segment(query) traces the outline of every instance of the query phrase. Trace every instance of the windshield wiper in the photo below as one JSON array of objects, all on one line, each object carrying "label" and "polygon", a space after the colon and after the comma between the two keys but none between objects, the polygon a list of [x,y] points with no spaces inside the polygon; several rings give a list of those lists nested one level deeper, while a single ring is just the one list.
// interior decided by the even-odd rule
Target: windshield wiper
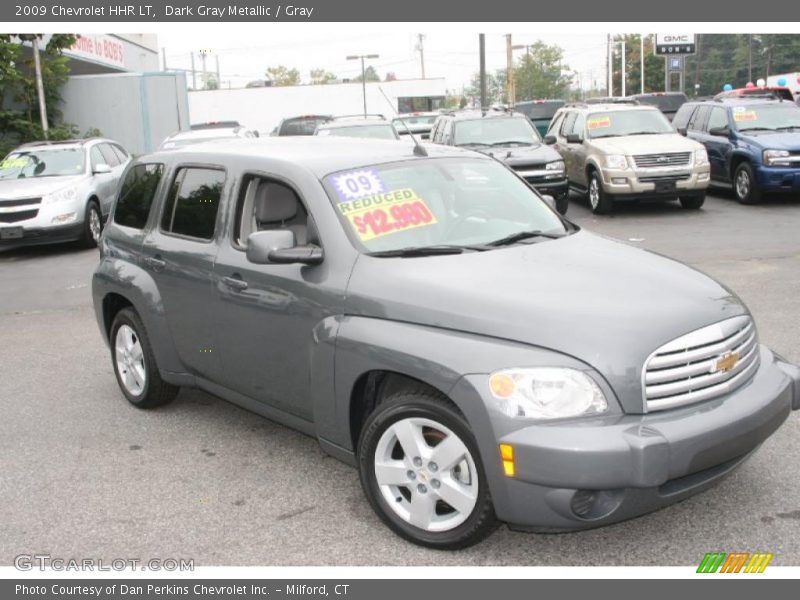
[{"label": "windshield wiper", "polygon": [[782,131],[787,130],[800,129],[800,125],[790,125],[792,126],[787,126],[777,127],[776,130]]},{"label": "windshield wiper", "polygon": [[763,127],[748,127],[746,128],[739,128],[740,133],[741,132],[748,131],[775,131],[775,129]]},{"label": "windshield wiper", "polygon": [[564,236],[564,234],[557,234],[547,233],[540,230],[529,230],[517,232],[496,240],[487,243],[486,246],[495,247],[508,245],[527,239],[541,237],[551,239],[556,239]]},{"label": "windshield wiper", "polygon": [[486,145],[493,146],[500,146],[516,144],[519,145],[531,145],[535,142],[527,142],[516,140],[509,140],[511,141],[506,141],[494,142]]},{"label": "windshield wiper", "polygon": [[670,132],[649,131],[637,131],[635,132],[631,132],[625,135],[628,135],[633,136],[638,135],[644,135],[659,134],[668,133]]},{"label": "windshield wiper", "polygon": [[377,257],[414,257],[440,255],[459,254],[463,253],[465,249],[469,249],[480,250],[481,248],[468,246],[450,245],[433,245],[431,246],[414,246],[396,249],[370,252],[366,253],[368,256]]}]

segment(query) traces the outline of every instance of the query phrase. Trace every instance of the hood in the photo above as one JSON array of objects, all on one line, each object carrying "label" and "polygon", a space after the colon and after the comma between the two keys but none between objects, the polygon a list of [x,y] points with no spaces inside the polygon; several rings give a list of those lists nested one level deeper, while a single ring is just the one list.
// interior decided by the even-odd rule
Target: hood
[{"label": "hood", "polygon": [[348,308],[350,313],[462,331],[529,344],[569,355],[593,367],[608,381],[627,413],[643,412],[641,373],[645,360],[656,348],[686,333],[730,317],[748,313],[745,305],[729,290],[702,273],[676,261],[583,231],[564,238],[482,252],[415,258],[393,258],[361,257],[356,263],[348,289]]},{"label": "hood", "polygon": [[743,141],[764,149],[770,149],[796,151],[800,151],[800,130],[791,132],[787,131],[781,132],[751,132],[739,133],[738,136]]},{"label": "hood", "polygon": [[514,146],[485,148],[477,147],[476,150],[482,153],[495,158],[512,167],[530,164],[541,164],[554,161],[561,160],[561,157],[553,148],[542,143],[536,143],[528,146]]},{"label": "hood", "polygon": [[606,154],[616,154],[631,155],[676,152],[697,151],[702,145],[677,133],[628,136],[603,139],[590,139],[589,142]]},{"label": "hood", "polygon": [[81,175],[71,175],[69,176],[37,177],[17,179],[0,180],[0,199],[10,199],[36,197],[40,197],[59,190],[71,184],[76,184],[85,176]]}]

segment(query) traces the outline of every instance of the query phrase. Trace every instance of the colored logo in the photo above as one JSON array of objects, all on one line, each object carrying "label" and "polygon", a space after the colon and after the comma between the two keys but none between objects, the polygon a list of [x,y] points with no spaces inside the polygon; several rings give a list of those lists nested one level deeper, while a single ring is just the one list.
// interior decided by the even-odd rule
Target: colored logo
[{"label": "colored logo", "polygon": [[728,372],[732,370],[737,363],[740,357],[738,352],[728,352],[720,357],[715,364],[713,372],[717,372],[722,371]]},{"label": "colored logo", "polygon": [[763,573],[769,563],[773,557],[773,553],[731,553],[715,552],[706,554],[697,569],[696,573]]}]

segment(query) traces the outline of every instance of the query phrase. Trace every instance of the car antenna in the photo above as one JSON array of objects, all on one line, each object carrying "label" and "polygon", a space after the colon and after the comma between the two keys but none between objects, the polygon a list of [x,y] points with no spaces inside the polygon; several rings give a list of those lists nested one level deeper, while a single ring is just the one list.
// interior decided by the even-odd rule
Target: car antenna
[{"label": "car antenna", "polygon": [[[414,143],[413,155],[420,157],[427,157],[428,155],[427,150],[423,147],[402,118],[400,120]],[[381,86],[377,87],[389,105],[393,113],[398,117],[399,116],[393,104],[383,90]]]}]

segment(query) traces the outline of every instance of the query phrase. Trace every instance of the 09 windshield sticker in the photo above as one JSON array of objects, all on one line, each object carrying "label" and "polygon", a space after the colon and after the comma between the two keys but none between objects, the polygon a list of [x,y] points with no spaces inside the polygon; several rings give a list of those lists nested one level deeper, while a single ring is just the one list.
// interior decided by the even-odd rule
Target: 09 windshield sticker
[{"label": "09 windshield sticker", "polygon": [[611,125],[611,120],[610,116],[602,116],[598,117],[594,117],[587,119],[586,126],[587,124],[587,129],[591,130],[605,128],[609,128]]},{"label": "09 windshield sticker", "polygon": [[339,202],[346,202],[363,197],[382,193],[386,191],[386,186],[377,171],[373,169],[362,169],[344,173],[331,178],[332,183],[338,197]]},{"label": "09 windshield sticker", "polygon": [[753,110],[748,110],[744,107],[735,107],[733,111],[733,117],[735,122],[758,121],[757,113]]},{"label": "09 windshield sticker", "polygon": [[412,188],[405,188],[363,197],[346,202],[339,202],[336,207],[348,221],[359,239],[364,242],[395,233],[436,224],[437,220],[423,199],[422,200]]}]

